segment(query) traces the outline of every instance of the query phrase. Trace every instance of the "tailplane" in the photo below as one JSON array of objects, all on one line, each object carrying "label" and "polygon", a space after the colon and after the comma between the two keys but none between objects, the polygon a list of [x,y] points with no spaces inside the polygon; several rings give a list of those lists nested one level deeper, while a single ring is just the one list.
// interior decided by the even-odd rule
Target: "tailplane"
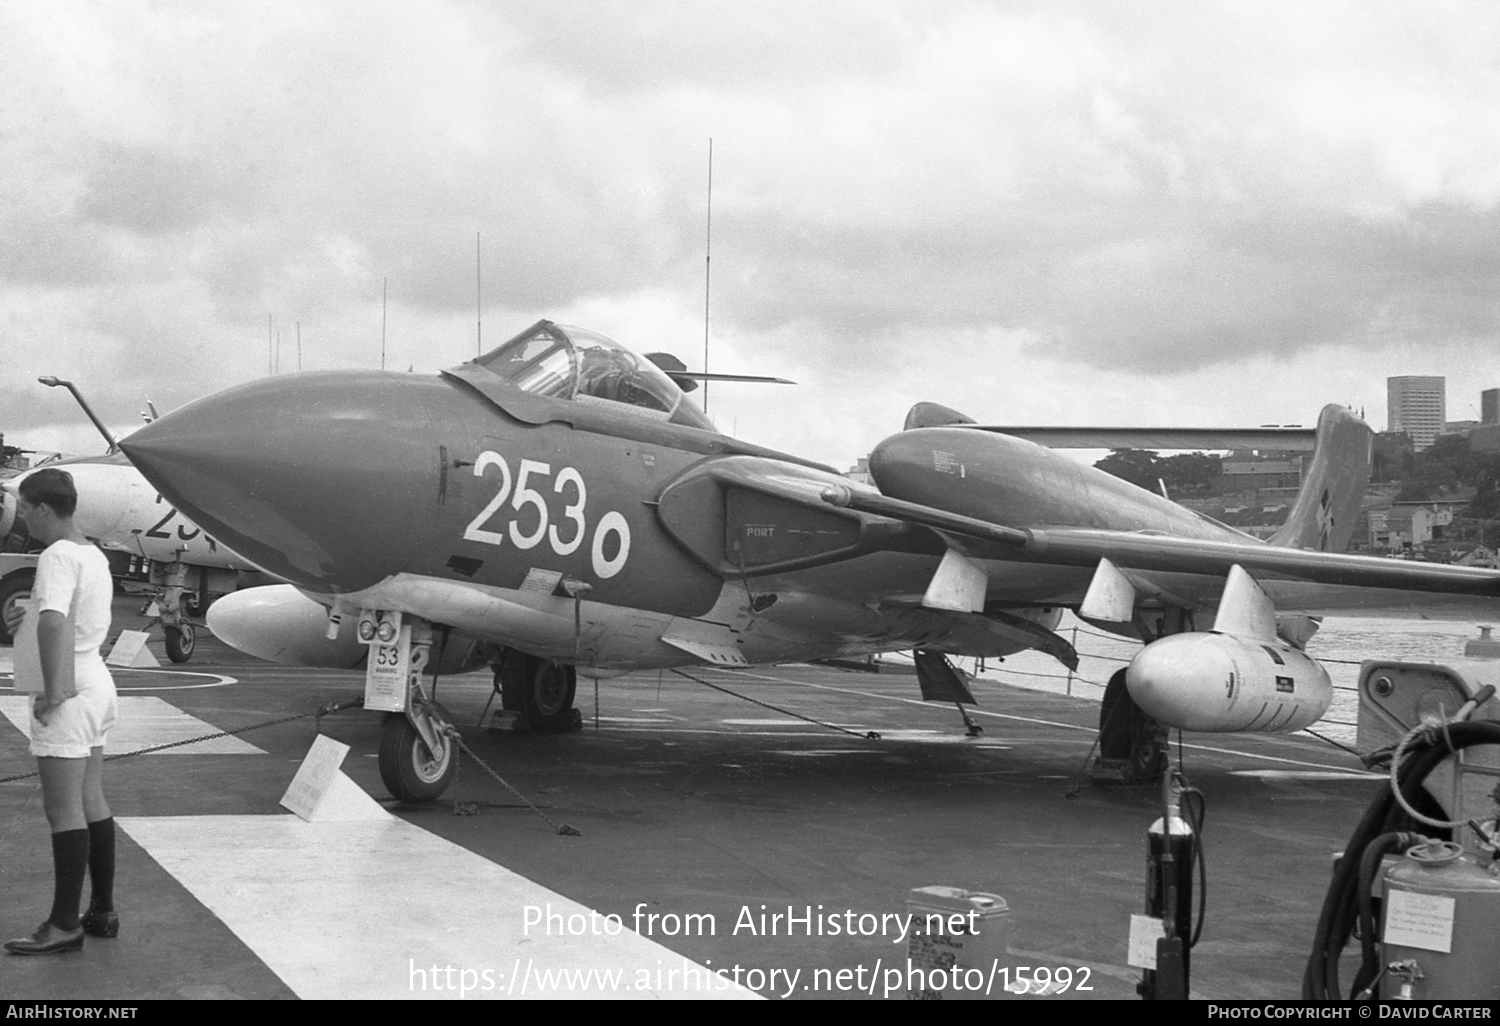
[{"label": "tailplane", "polygon": [[1329,404],[1321,411],[1316,430],[1315,449],[1294,506],[1287,520],[1269,541],[1273,546],[1336,552],[1345,550],[1352,535],[1370,476],[1373,433],[1365,423],[1344,407]]}]

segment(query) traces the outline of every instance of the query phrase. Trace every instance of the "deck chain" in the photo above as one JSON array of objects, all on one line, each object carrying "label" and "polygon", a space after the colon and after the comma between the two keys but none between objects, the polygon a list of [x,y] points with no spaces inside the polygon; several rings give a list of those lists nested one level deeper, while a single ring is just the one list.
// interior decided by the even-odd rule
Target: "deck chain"
[{"label": "deck chain", "polygon": [[[447,731],[448,736],[456,743],[462,752],[472,758],[483,770],[520,800],[554,830],[556,834],[564,836],[582,836],[581,831],[566,823],[560,825],[554,822],[520,791],[510,784],[482,759],[463,739],[455,727],[450,724]],[[455,815],[471,815],[469,808],[454,800],[454,811]],[[455,767],[455,789],[457,781],[457,767]]]},{"label": "deck chain", "polygon": [[829,729],[867,740],[881,740],[883,735],[873,730],[862,732],[851,730],[764,702],[712,683],[675,668],[670,668],[672,672],[687,679],[769,710],[793,717]]},{"label": "deck chain", "polygon": [[[256,730],[309,718],[315,718],[320,722],[322,717],[345,709],[362,707],[365,699],[361,696],[347,701],[325,703],[313,711],[274,719],[229,730],[219,731],[196,737],[162,744],[133,751],[104,756],[102,761],[107,762],[158,752],[223,737],[234,736]],[[39,770],[29,773],[0,778],[0,784],[24,780],[39,776]]]}]

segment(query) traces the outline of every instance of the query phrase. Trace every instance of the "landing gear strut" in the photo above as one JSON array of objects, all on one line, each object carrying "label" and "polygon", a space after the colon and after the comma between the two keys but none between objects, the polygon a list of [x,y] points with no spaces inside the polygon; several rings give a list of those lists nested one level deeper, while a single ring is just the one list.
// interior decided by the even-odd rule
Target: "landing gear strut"
[{"label": "landing gear strut", "polygon": [[196,643],[195,628],[188,618],[189,614],[185,600],[189,567],[178,561],[169,563],[151,563],[151,583],[159,589],[156,599],[159,621],[163,627],[166,653],[173,663],[186,663],[191,657]]},{"label": "landing gear strut", "polygon": [[458,746],[449,715],[428,693],[421,678],[428,661],[433,639],[432,624],[412,617],[389,642],[372,644],[370,657],[374,667],[404,665],[406,669],[404,709],[386,712],[377,762],[383,783],[394,797],[405,803],[433,802],[445,792],[457,771]]},{"label": "landing gear strut", "polygon": [[1141,709],[1130,696],[1126,684],[1126,670],[1120,669],[1112,675],[1107,685],[1100,712],[1099,754],[1091,771],[1094,781],[1122,783],[1147,783],[1160,780],[1168,764],[1167,728]]}]

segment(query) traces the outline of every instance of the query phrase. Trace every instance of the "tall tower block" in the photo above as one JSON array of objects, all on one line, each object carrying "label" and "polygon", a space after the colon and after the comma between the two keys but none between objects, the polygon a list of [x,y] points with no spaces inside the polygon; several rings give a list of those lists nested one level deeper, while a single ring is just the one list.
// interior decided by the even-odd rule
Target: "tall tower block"
[{"label": "tall tower block", "polygon": [[1443,428],[1446,418],[1445,395],[1445,378],[1440,376],[1397,376],[1388,378],[1388,432],[1406,432],[1412,439],[1416,450],[1421,451],[1431,446]]}]

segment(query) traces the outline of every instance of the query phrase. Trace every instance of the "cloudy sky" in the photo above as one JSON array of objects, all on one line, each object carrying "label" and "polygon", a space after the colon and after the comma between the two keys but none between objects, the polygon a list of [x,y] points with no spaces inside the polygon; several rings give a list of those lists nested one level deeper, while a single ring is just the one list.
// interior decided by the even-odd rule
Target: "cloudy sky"
[{"label": "cloudy sky", "polygon": [[898,426],[912,402],[935,399],[991,423],[1193,425],[1311,423],[1323,402],[1353,404],[1382,430],[1388,374],[1446,374],[1449,419],[1475,418],[1480,389],[1500,385],[1500,8],[1480,3],[1111,3],[840,0],[164,3],[0,1],[0,428],[10,445],[97,452],[99,443],[64,393],[35,384],[42,373],[76,380],[113,427],[130,430],[149,396],[162,410],[268,373],[268,317],[280,339],[279,372],[307,369],[380,366],[382,282],[389,290],[386,367],[430,373],[476,353],[475,232],[483,234],[483,339],[487,348],[541,317],[590,326],[644,350],[669,350],[702,367],[708,144],[713,139],[712,369],[793,377],[799,386],[713,385],[709,410],[726,432],[846,466]]}]

